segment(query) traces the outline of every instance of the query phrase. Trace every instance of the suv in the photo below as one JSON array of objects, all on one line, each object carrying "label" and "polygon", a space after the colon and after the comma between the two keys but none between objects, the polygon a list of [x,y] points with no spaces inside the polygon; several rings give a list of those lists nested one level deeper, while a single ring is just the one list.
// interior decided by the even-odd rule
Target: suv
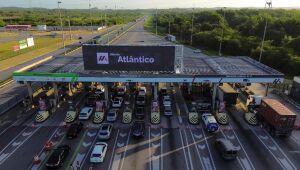
[{"label": "suv", "polygon": [[101,126],[98,134],[98,138],[101,140],[106,140],[110,139],[113,128],[112,124],[104,123],[106,124],[104,124]]},{"label": "suv", "polygon": [[46,163],[46,167],[49,168],[58,168],[63,166],[63,163],[64,161],[68,155],[71,149],[69,145],[62,145],[64,146],[59,146],[55,149],[53,151]]},{"label": "suv", "polygon": [[135,113],[135,117],[138,119],[144,119],[145,113],[145,108],[143,107],[136,107]]},{"label": "suv", "polygon": [[76,137],[77,137],[77,136],[83,128],[83,125],[80,121],[79,123],[75,123],[71,124],[71,125],[68,130],[66,135],[68,139],[72,139]]},{"label": "suv", "polygon": [[144,137],[145,127],[145,122],[140,120],[139,121],[135,121],[132,127],[132,133],[133,137]]}]

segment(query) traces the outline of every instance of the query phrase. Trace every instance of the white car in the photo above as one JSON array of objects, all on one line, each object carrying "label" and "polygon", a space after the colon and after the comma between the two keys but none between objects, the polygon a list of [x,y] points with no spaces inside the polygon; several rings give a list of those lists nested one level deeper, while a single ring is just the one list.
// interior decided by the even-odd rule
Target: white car
[{"label": "white car", "polygon": [[193,50],[194,53],[201,53],[201,50],[197,49]]},{"label": "white car", "polygon": [[90,158],[90,162],[93,163],[99,163],[103,162],[107,151],[108,145],[107,143],[103,142],[97,142],[94,147],[91,154]]},{"label": "white car", "polygon": [[166,106],[171,106],[171,100],[170,96],[166,95],[167,96],[163,96],[163,105]]},{"label": "white car", "polygon": [[119,108],[121,107],[123,102],[123,98],[121,97],[116,97],[112,102],[112,107]]},{"label": "white car", "polygon": [[93,107],[83,107],[85,108],[81,109],[79,116],[79,120],[88,120],[91,115],[93,112]]}]

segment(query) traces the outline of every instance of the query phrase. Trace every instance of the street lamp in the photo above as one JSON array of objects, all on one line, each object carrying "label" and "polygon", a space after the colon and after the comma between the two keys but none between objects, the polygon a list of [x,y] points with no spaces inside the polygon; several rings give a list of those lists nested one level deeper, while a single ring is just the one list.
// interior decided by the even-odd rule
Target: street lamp
[{"label": "street lamp", "polygon": [[60,23],[62,35],[63,42],[64,54],[66,55],[65,40],[63,28],[63,25],[61,13],[60,5],[62,2],[61,1],[57,1],[59,12],[60,19]]},{"label": "street lamp", "polygon": [[89,1],[89,12],[91,23],[91,27],[90,25],[91,29],[92,34],[93,33],[93,29],[92,20],[91,8],[91,4],[90,0]]},{"label": "street lamp", "polygon": [[[260,54],[259,58],[259,62],[261,62],[262,55],[264,43],[266,33],[268,21],[266,17],[266,21],[264,29],[263,37],[261,45]],[[267,7],[267,11],[268,10],[272,8],[272,0],[266,0],[265,7],[266,9]]]},{"label": "street lamp", "polygon": [[222,44],[224,33],[225,19],[225,9],[226,9],[224,6],[223,15],[223,22],[222,27],[221,38],[219,48],[219,56],[223,55],[221,53],[222,48]]}]

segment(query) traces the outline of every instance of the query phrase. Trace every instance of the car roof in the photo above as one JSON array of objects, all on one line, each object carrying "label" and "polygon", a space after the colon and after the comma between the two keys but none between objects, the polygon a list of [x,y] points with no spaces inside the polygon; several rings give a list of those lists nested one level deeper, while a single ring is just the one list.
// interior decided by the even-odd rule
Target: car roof
[{"label": "car roof", "polygon": [[217,139],[216,140],[216,141],[220,141],[225,148],[229,150],[237,150],[237,149],[232,143],[230,140],[223,138],[219,138]]},{"label": "car roof", "polygon": [[85,107],[83,108],[82,108],[81,112],[86,112],[90,109],[94,109],[91,107]]},{"label": "car roof", "polygon": [[96,154],[94,153],[98,154],[102,153],[103,148],[108,146],[107,145],[107,144],[103,142],[97,142],[95,145],[92,153]]}]

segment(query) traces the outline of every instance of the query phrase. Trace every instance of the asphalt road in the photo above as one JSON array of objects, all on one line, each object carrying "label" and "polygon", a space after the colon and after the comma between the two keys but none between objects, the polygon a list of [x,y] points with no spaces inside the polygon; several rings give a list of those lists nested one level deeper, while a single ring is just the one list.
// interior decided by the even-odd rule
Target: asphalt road
[{"label": "asphalt road", "polygon": [[[249,126],[243,119],[243,113],[238,106],[228,108],[230,119],[229,125],[220,125],[220,129],[214,133],[208,133],[203,126],[202,122],[197,125],[192,125],[188,123],[187,116],[188,111],[191,106],[187,99],[183,97],[182,93],[176,83],[171,90],[173,117],[168,117],[161,115],[161,124],[155,125],[150,123],[150,102],[153,96],[151,92],[151,88],[148,85],[147,94],[146,115],[145,117],[146,129],[144,138],[138,139],[133,138],[131,132],[131,124],[121,124],[121,114],[114,124],[114,131],[111,139],[107,140],[108,146],[108,150],[104,162],[99,164],[90,164],[89,159],[93,146],[97,140],[97,134],[100,124],[93,124],[91,119],[84,122],[84,129],[76,139],[70,140],[66,139],[64,135],[67,129],[62,124],[67,108],[67,103],[61,103],[61,107],[56,110],[44,123],[33,126],[33,122],[35,110],[24,111],[21,106],[16,107],[0,118],[0,169],[45,169],[44,165],[49,156],[49,152],[44,152],[43,147],[46,141],[51,140],[57,145],[64,144],[69,144],[71,147],[71,152],[61,169],[70,169],[79,165],[81,170],[92,169],[124,169],[128,170],[141,169],[154,170],[171,169],[186,170],[207,169],[230,169],[234,170],[239,169],[247,170],[256,169],[276,169],[299,169],[300,165],[300,143],[298,139],[299,131],[294,131],[292,137],[284,139],[271,137],[266,131],[258,126]],[[142,24],[139,24],[123,36],[114,42],[114,44],[146,44],[151,43],[155,44],[164,43],[166,42],[157,37],[142,30]],[[231,161],[227,161],[222,158],[214,146],[214,140],[220,137],[224,137],[231,141],[239,150],[237,159]],[[37,166],[33,164],[33,158],[37,153],[42,158],[41,163]],[[192,55],[196,57],[201,57],[201,55],[193,53],[193,50],[185,48],[184,55]],[[85,96],[83,90],[76,95],[75,101]],[[199,94],[194,94],[194,98],[204,98]],[[75,56],[80,55],[80,51],[71,54]],[[131,104],[135,101],[132,97]],[[79,105],[84,106],[84,101]],[[163,110],[161,102],[160,109]],[[180,112],[180,116],[176,115]]]}]

